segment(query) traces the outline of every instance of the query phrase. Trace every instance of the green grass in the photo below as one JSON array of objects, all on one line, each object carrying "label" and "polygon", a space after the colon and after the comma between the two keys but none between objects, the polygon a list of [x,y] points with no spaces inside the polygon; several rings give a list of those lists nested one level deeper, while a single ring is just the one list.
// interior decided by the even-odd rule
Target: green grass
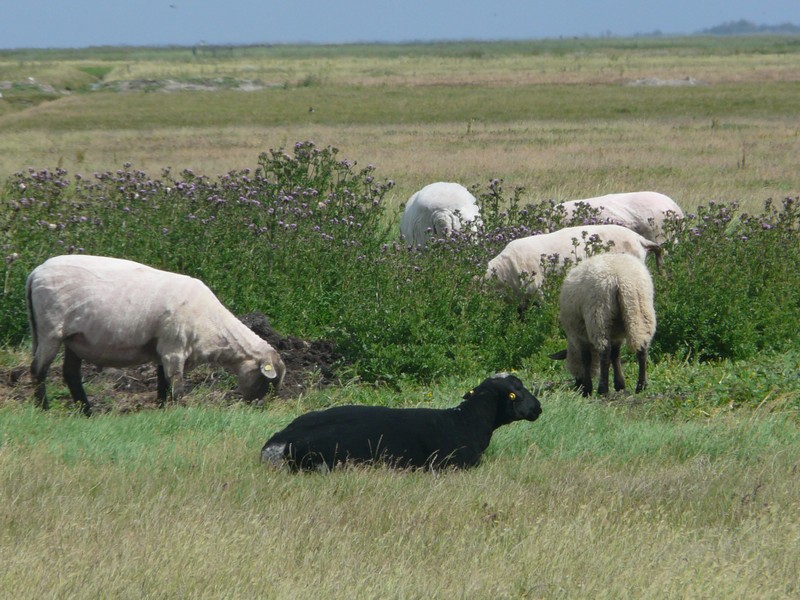
[{"label": "green grass", "polygon": [[[188,406],[126,414],[108,413],[92,419],[81,418],[70,402],[56,403],[53,413],[42,413],[30,403],[17,407],[5,402],[0,446],[29,450],[43,446],[65,464],[149,464],[180,461],[186,444],[199,448],[219,443],[220,438],[237,438],[258,451],[268,431],[274,431],[298,413],[346,403],[398,406],[450,406],[473,384],[453,377],[441,383],[424,386],[405,384],[395,391],[367,386],[348,386],[310,395],[294,403],[274,400],[266,411],[241,405],[205,407],[197,394]],[[532,451],[532,443],[539,458],[562,460],[581,458],[606,461],[620,466],[637,461],[669,464],[703,456],[711,460],[732,459],[743,464],[754,463],[797,441],[798,408],[784,406],[765,410],[741,409],[741,415],[732,407],[711,417],[685,419],[662,415],[658,405],[664,401],[658,393],[645,394],[634,404],[631,398],[618,397],[609,401],[588,400],[559,388],[537,392],[537,372],[521,375],[542,400],[546,416],[533,425],[519,422],[498,431],[487,456],[491,459],[505,454],[519,458]],[[712,367],[692,368],[693,375],[714,376]]]},{"label": "green grass", "polygon": [[[135,94],[97,93],[87,97],[69,97],[43,106],[32,112],[8,116],[0,122],[0,131],[84,131],[98,129],[131,129],[177,127],[224,127],[233,125],[274,126],[290,123],[330,125],[362,125],[369,124],[396,125],[478,121],[499,124],[527,119],[592,121],[596,120],[702,118],[728,119],[742,116],[779,118],[800,113],[800,82],[774,82],[761,85],[729,84],[710,87],[680,87],[667,91],[657,87],[633,87],[598,85],[522,86],[479,88],[466,93],[459,87],[393,89],[335,86],[276,89],[247,93],[227,91],[172,94]],[[307,112],[310,105],[316,109],[314,113]]]},{"label": "green grass", "polygon": [[[396,473],[383,469],[352,469],[329,475],[292,475],[259,465],[258,452],[266,437],[303,408],[277,402],[266,409],[187,407],[87,419],[58,410],[45,414],[28,405],[7,405],[0,410],[0,554],[3,558],[0,593],[19,597],[74,596],[331,598],[374,597],[488,597],[663,596],[789,597],[798,592],[798,441],[796,421],[787,414],[723,416],[704,423],[665,421],[637,408],[589,402],[569,392],[542,394],[544,414],[536,424],[518,423],[498,431],[481,467],[464,473]],[[469,382],[454,380],[441,385],[379,394],[385,403],[450,405]],[[374,393],[356,399],[348,389],[316,393],[307,403],[314,406],[351,401],[376,402]]]}]

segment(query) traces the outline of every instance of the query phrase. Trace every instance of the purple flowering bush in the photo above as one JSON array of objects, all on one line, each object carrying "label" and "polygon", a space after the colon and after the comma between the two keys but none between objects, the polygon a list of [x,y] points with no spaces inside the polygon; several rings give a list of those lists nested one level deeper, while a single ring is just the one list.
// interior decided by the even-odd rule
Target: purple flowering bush
[{"label": "purple flowering bush", "polygon": [[797,330],[800,323],[800,209],[797,198],[786,198],[779,207],[769,199],[759,215],[737,214],[737,206],[711,202],[681,222],[673,223],[671,234],[678,243],[669,244],[664,274],[655,276],[658,329],[655,340],[655,352],[703,360],[720,358],[745,359],[765,350],[781,350],[800,341]]},{"label": "purple flowering bush", "polygon": [[[487,262],[511,240],[581,222],[597,222],[589,208],[567,224],[564,213],[551,202],[523,206],[519,188],[506,193],[501,180],[491,180],[485,190],[473,189],[482,209],[483,225],[475,231],[455,232],[431,242],[425,249],[411,248],[399,241],[398,217],[388,211],[385,199],[394,182],[377,179],[373,165],[363,167],[340,157],[335,147],[319,148],[312,142],[300,142],[291,149],[272,150],[260,156],[255,170],[239,170],[212,179],[186,170],[177,175],[165,168],[156,178],[125,163],[118,171],[70,176],[63,170],[29,170],[10,176],[0,191],[0,242],[3,254],[3,293],[0,299],[0,341],[17,345],[29,336],[23,285],[30,270],[51,256],[66,253],[87,253],[121,257],[203,279],[233,313],[264,312],[277,330],[294,336],[332,339],[352,366],[352,375],[371,380],[390,381],[405,377],[426,381],[444,375],[474,371],[483,373],[522,367],[528,361],[547,362],[546,355],[564,344],[558,324],[558,293],[563,270],[554,259],[540,299],[521,311],[493,282],[483,280]],[[736,207],[712,204],[682,221],[672,223],[664,271],[654,274],[659,325],[654,353],[735,358],[797,342],[800,243],[797,201],[787,199],[780,208],[768,203],[761,215],[736,215]]]},{"label": "purple flowering bush", "polygon": [[333,338],[358,375],[368,379],[431,378],[460,369],[478,369],[482,372],[515,367],[558,330],[552,301],[521,322],[515,306],[482,280],[487,260],[514,238],[542,230],[539,218],[518,207],[518,192],[506,202],[500,181],[492,181],[485,195],[498,209],[485,208],[488,226],[477,232],[456,233],[435,241],[424,251],[398,243],[397,214],[387,214],[385,196],[394,183],[376,179],[373,166],[361,167],[339,157],[336,148],[318,148],[311,142],[300,142],[290,152],[280,148],[260,155],[257,169],[230,172],[214,179],[185,170],[177,176],[165,168],[156,178],[127,164],[117,171],[70,177],[63,169],[17,172],[3,185],[1,227],[5,288],[0,304],[0,339],[14,345],[28,336],[24,291],[25,278],[32,268],[54,254],[83,253],[122,257],[202,279],[236,315],[257,310],[267,314],[278,331],[298,336]]}]

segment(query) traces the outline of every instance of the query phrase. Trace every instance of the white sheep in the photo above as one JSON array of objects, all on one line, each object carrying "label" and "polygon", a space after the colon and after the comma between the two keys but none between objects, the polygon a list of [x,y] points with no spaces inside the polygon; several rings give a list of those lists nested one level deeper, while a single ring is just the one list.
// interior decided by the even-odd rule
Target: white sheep
[{"label": "white sheep", "polygon": [[544,279],[542,260],[557,255],[559,261],[562,265],[569,259],[576,262],[587,257],[587,241],[597,241],[604,246],[612,242],[609,252],[630,254],[644,264],[648,252],[654,253],[659,267],[661,260],[661,249],[659,245],[623,226],[607,224],[569,227],[550,233],[531,236],[511,241],[499,254],[489,261],[484,278],[488,280],[496,277],[500,284],[507,289],[519,300],[526,301],[538,294]]},{"label": "white sheep", "polygon": [[163,406],[170,387],[173,399],[182,396],[184,372],[203,362],[217,364],[236,372],[240,390],[247,401],[263,397],[271,386],[280,387],[286,368],[277,351],[229,312],[202,281],[183,275],[162,271],[129,260],[87,255],[65,255],[49,259],[31,272],[26,283],[26,289],[33,344],[32,376],[37,385],[36,396],[43,408],[48,409],[45,382],[49,367],[64,343],[64,379],[74,400],[81,402],[85,414],[91,414],[91,408],[81,382],[80,365],[83,360],[101,367],[122,367],[154,362],[158,365],[158,398]]},{"label": "white sheep", "polygon": [[597,217],[602,220],[618,224],[629,228],[650,240],[661,244],[666,240],[663,228],[665,220],[672,218],[683,218],[683,211],[672,199],[661,193],[649,191],[608,194],[598,197],[568,201],[555,206],[565,208],[567,220],[572,218],[578,208],[578,204],[584,204],[599,211]]},{"label": "white sheep", "polygon": [[480,220],[480,210],[473,195],[463,186],[457,183],[445,182],[436,182],[426,186],[412,195],[407,202],[401,218],[400,229],[406,243],[415,246],[424,246],[432,236],[446,236],[449,232],[461,230],[463,225],[473,222],[473,231]]},{"label": "white sheep", "polygon": [[635,352],[639,368],[636,393],[646,388],[646,368],[647,352],[656,330],[653,282],[647,267],[634,257],[623,254],[601,254],[586,259],[569,271],[563,283],[559,298],[560,310],[559,318],[567,338],[567,349],[552,355],[553,359],[566,360],[566,368],[575,378],[575,385],[586,396],[591,394],[593,374],[600,372],[597,394],[608,394],[609,364],[613,366],[615,391],[626,388],[620,362],[620,347],[626,340],[631,351]]}]

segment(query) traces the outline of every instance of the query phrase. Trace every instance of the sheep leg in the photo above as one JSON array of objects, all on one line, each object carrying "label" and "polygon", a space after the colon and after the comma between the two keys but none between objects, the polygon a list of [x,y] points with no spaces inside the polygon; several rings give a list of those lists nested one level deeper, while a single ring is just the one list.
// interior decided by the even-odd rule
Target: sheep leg
[{"label": "sheep leg", "polygon": [[171,395],[174,402],[178,400],[184,395],[184,385],[183,376],[184,360],[182,356],[176,353],[162,356],[161,364],[164,376],[165,398],[171,387]]},{"label": "sheep leg", "polygon": [[607,346],[600,354],[600,373],[597,391],[598,395],[607,395],[609,390],[609,368],[611,361],[611,348]]},{"label": "sheep leg", "polygon": [[583,375],[581,385],[581,389],[583,397],[587,397],[591,394],[592,388],[591,378],[592,360],[592,356],[591,349],[588,345],[581,348],[581,358],[583,370]]},{"label": "sheep leg", "polygon": [[38,340],[38,336],[34,335],[33,354],[34,355],[30,369],[31,375],[36,385],[35,392],[36,404],[40,406],[43,410],[49,410],[49,400],[46,393],[46,386],[45,381],[51,365],[57,354],[60,344],[60,340]]},{"label": "sheep leg", "polygon": [[637,360],[639,368],[638,378],[635,392],[638,393],[645,389],[647,385],[646,376],[646,369],[647,353],[646,349],[639,349],[636,353]]},{"label": "sheep leg", "polygon": [[184,388],[183,373],[177,373],[170,378],[172,390],[172,397],[173,401],[179,400],[184,394]]},{"label": "sheep leg", "polygon": [[63,378],[69,390],[74,401],[81,403],[84,415],[91,416],[92,412],[89,401],[82,384],[80,368],[81,368],[81,358],[73,351],[69,347],[65,347],[63,369]]},{"label": "sheep leg", "polygon": [[613,344],[611,348],[611,361],[613,369],[614,379],[614,387],[617,392],[625,389],[625,382],[620,359],[621,344]]},{"label": "sheep leg", "polygon": [[46,394],[46,386],[45,382],[49,369],[49,365],[43,368],[39,368],[34,360],[31,367],[31,374],[36,384],[35,391],[36,404],[44,410],[49,410],[49,400]]},{"label": "sheep leg", "polygon": [[157,364],[157,399],[161,408],[163,408],[168,394],[169,386],[164,370],[163,364]]}]

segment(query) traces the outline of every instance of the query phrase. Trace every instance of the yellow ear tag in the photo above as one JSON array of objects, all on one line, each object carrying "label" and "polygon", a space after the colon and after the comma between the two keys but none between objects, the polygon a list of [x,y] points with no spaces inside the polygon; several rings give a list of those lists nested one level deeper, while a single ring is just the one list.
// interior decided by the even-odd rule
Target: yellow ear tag
[{"label": "yellow ear tag", "polygon": [[269,379],[275,379],[278,375],[276,371],[274,370],[272,365],[268,363],[264,363],[260,368],[263,375]]},{"label": "yellow ear tag", "polygon": [[514,400],[516,399],[516,394],[514,392],[510,392],[509,395],[509,399],[513,401]]},{"label": "yellow ear tag", "polygon": [[474,395],[474,389],[471,389],[469,393],[470,395]]}]

